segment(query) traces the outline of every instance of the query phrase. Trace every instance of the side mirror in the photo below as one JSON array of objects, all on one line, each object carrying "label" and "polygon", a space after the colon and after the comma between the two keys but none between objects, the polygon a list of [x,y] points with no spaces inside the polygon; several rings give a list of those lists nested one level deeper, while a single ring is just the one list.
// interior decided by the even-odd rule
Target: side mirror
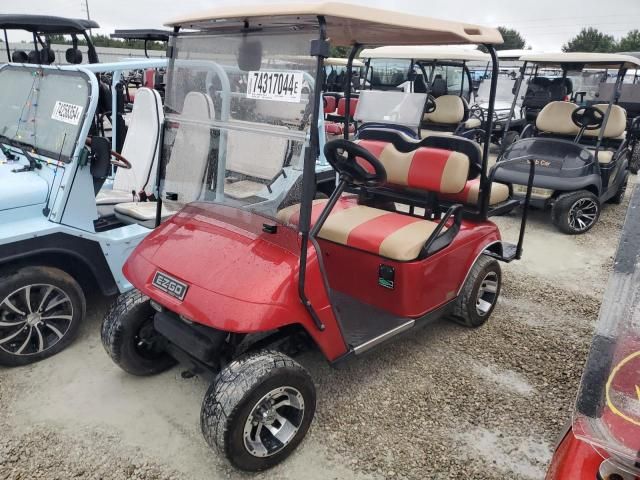
[{"label": "side mirror", "polygon": [[262,43],[258,40],[248,40],[244,38],[238,50],[237,59],[238,67],[243,71],[254,71],[260,69],[262,61]]}]

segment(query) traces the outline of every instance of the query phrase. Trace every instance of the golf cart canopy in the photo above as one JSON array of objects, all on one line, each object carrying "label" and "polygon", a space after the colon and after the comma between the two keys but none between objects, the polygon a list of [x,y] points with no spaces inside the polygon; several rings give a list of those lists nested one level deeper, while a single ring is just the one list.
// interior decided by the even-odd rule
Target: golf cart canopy
[{"label": "golf cart canopy", "polygon": [[632,56],[626,55],[606,53],[594,53],[570,52],[568,53],[550,53],[526,54],[521,56],[520,60],[550,67],[574,66],[581,70],[585,68],[620,68],[621,66],[628,69],[635,69],[640,67],[640,59]]},{"label": "golf cart canopy", "polygon": [[501,60],[512,61],[516,61],[521,60],[521,57],[525,55],[529,55],[533,53],[531,50],[517,49],[512,49],[508,50],[501,50],[497,51],[498,58]]},{"label": "golf cart canopy", "polygon": [[478,50],[463,49],[457,48],[439,47],[416,45],[401,46],[386,46],[369,49],[364,49],[360,54],[360,58],[383,59],[409,59],[425,61],[479,61],[486,62],[490,61],[490,56]]},{"label": "golf cart canopy", "polygon": [[80,19],[74,19],[62,17],[42,15],[12,14],[0,14],[0,29],[9,30],[24,30],[30,32],[49,34],[74,34],[82,33],[89,29],[95,28],[99,28],[99,24],[92,20]]},{"label": "golf cart canopy", "polygon": [[115,30],[113,34],[110,35],[111,38],[115,38],[127,40],[136,40],[155,41],[164,42],[168,41],[171,32],[166,30],[158,29],[123,29],[119,30]]},{"label": "golf cart canopy", "polygon": [[[341,58],[329,57],[324,60],[324,64],[330,66],[342,66],[346,67],[348,64],[348,58]],[[354,59],[352,63],[353,67],[360,68],[364,66],[364,63],[359,60]]]},{"label": "golf cart canopy", "polygon": [[357,5],[338,2],[312,2],[285,3],[274,5],[263,4],[220,7],[170,21],[167,26],[201,30],[236,31],[242,27],[287,30],[314,29],[318,28],[318,17],[324,17],[326,22],[327,36],[333,45],[348,45],[359,44],[371,46],[395,44],[401,45],[432,44],[503,44],[502,36],[497,29],[457,22],[437,20],[432,18]]}]

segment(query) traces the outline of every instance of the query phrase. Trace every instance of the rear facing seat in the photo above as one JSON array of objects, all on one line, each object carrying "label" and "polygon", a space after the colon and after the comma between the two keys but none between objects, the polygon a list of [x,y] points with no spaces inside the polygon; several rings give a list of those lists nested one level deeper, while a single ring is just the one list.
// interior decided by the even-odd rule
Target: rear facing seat
[{"label": "rear facing seat", "polygon": [[[210,147],[211,134],[208,126],[188,123],[180,123],[177,132],[171,154],[166,166],[166,179],[163,190],[164,195],[161,215],[163,219],[174,214],[187,203],[197,200],[201,193]],[[117,204],[114,209],[117,218],[126,223],[138,223],[151,229],[155,224],[157,206],[156,202],[131,202]],[[198,92],[190,92],[185,97],[181,116],[188,120],[209,121],[215,118],[213,102],[208,95]]]},{"label": "rear facing seat", "polygon": [[[400,151],[407,152],[422,146],[447,149],[463,153],[469,157],[470,161],[469,178],[461,192],[450,194],[440,194],[440,198],[447,201],[461,203],[468,206],[477,206],[479,194],[480,174],[482,166],[482,153],[480,145],[476,142],[462,137],[452,136],[430,136],[417,141],[395,130],[379,128],[379,129],[362,131],[360,138],[374,140],[378,140],[391,143]],[[491,188],[490,200],[489,205],[493,206],[505,201],[509,198],[509,189],[507,185],[501,183],[493,182]]]},{"label": "rear facing seat", "polygon": [[[346,117],[346,98],[340,98],[337,103],[336,116],[329,114],[329,119],[334,120],[325,122],[325,132],[329,135],[344,135],[344,121],[339,119]],[[350,98],[350,108],[349,115],[352,119],[356,110],[358,102],[358,98]],[[355,132],[355,126],[349,121],[349,133]]]},{"label": "rear facing seat", "polygon": [[[419,258],[428,239],[438,226],[438,222],[428,220],[358,204],[353,197],[342,197],[319,232],[320,238],[394,260],[399,261],[411,261]],[[402,152],[396,149],[393,144],[371,140],[363,140],[358,143],[377,156],[387,171],[387,181],[390,186],[405,189],[418,195],[432,193],[459,193],[464,189],[469,171],[469,158],[461,153],[437,148],[421,147],[409,152]],[[278,219],[286,224],[297,224],[299,217],[299,205],[293,205],[278,212]],[[324,207],[325,200],[315,202],[312,213],[312,221],[315,222]]]}]

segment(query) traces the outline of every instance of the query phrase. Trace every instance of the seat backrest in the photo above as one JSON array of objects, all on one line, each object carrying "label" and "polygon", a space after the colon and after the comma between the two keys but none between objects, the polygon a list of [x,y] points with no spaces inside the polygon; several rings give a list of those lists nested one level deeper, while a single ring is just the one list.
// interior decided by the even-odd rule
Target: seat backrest
[{"label": "seat backrest", "polygon": [[556,78],[551,81],[549,88],[549,93],[551,101],[565,100],[567,96],[571,94],[571,83],[570,79],[566,78]]},{"label": "seat backrest", "polygon": [[[288,149],[288,140],[283,137],[274,136],[267,134],[261,134],[251,131],[228,130],[227,137],[227,143],[226,170],[255,178],[266,180],[273,180],[282,170],[285,162]],[[251,125],[250,122],[236,122],[241,124]],[[280,126],[285,131],[289,130],[284,126]],[[256,158],[260,158],[260,162],[256,162]]]},{"label": "seat backrest", "polygon": [[538,114],[536,120],[536,127],[539,131],[549,133],[560,135],[577,135],[579,132],[579,128],[571,119],[571,115],[577,107],[575,103],[560,101],[554,101],[547,104]]},{"label": "seat backrest", "polygon": [[81,51],[77,48],[72,47],[68,49],[67,49],[65,53],[65,58],[68,64],[81,64],[83,59],[83,56]]},{"label": "seat backrest", "polygon": [[17,50],[13,52],[11,59],[12,62],[17,63],[27,63],[28,61],[28,56],[26,52],[21,50]]},{"label": "seat backrest", "polygon": [[[194,121],[207,122],[214,119],[214,104],[209,96],[200,92],[189,92],[185,97],[181,117],[185,118],[185,123],[180,123],[166,168],[163,201],[169,208],[178,209],[188,203],[199,199],[203,186],[203,182],[210,150],[211,135],[209,126],[193,123],[188,123],[189,120]],[[166,195],[174,192],[179,194],[177,199],[169,199]]]},{"label": "seat backrest", "polygon": [[[337,107],[337,115],[344,117],[346,113],[346,98],[343,97],[339,99]],[[350,115],[352,118],[355,114],[358,103],[358,98],[350,98]]]},{"label": "seat backrest", "polygon": [[337,104],[336,98],[333,96],[329,96],[325,95],[323,96],[324,108],[324,113],[326,114],[330,114],[335,112]]},{"label": "seat backrest", "polygon": [[425,121],[442,125],[449,125],[456,126],[465,119],[465,111],[463,99],[456,95],[443,95],[436,98],[435,101],[436,109],[431,113],[426,113],[423,117]]},{"label": "seat backrest", "polygon": [[28,57],[28,63],[35,64],[40,64],[40,58],[39,54],[40,53],[35,50],[33,50],[29,52]]},{"label": "seat backrest", "polygon": [[[624,135],[627,125],[627,115],[625,109],[618,105],[612,105],[606,125],[603,138],[610,139],[620,138]],[[598,137],[602,128],[594,130],[585,130],[584,135],[586,137]],[[594,106],[606,114],[608,108],[608,104],[595,104]]]},{"label": "seat backrest", "polygon": [[162,101],[158,92],[148,88],[141,88],[137,91],[130,118],[128,130],[121,154],[132,163],[132,169],[123,169],[119,168],[116,172],[113,185],[113,189],[139,193],[143,191],[148,194],[152,192],[156,179],[160,144],[160,136],[161,128],[164,117],[162,106]]},{"label": "seat backrest", "polygon": [[435,76],[432,82],[431,91],[430,93],[437,98],[444,95],[447,95],[448,91],[447,83],[445,79],[439,74]]},{"label": "seat backrest", "polygon": [[413,81],[413,92],[418,93],[427,93],[428,91],[426,83],[423,75],[420,73],[421,74],[416,74],[415,78]]},{"label": "seat backrest", "polygon": [[550,90],[551,80],[545,77],[534,77],[530,82],[527,88],[523,101],[522,106],[530,108],[541,108],[543,107],[552,100]]},{"label": "seat backrest", "polygon": [[427,147],[420,147],[408,152],[399,151],[392,143],[372,140],[359,140],[359,145],[367,149],[378,158],[385,168],[387,173],[387,183],[392,186],[427,192],[450,194],[462,192],[468,179],[469,169],[469,158],[463,153],[439,148]]}]

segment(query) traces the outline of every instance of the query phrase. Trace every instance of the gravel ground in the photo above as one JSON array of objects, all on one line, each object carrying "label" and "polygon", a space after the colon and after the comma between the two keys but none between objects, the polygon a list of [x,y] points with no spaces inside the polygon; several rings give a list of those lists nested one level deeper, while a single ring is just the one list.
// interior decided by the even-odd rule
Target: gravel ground
[{"label": "gravel ground", "polygon": [[[502,297],[488,325],[473,331],[442,321],[396,341],[338,370],[330,368],[317,352],[307,352],[298,359],[314,377],[318,391],[318,411],[308,438],[288,461],[263,475],[246,475],[233,471],[226,462],[208,449],[199,432],[199,408],[207,383],[197,378],[183,379],[178,368],[153,378],[131,378],[112,365],[100,345],[98,327],[109,300],[95,295],[90,299],[90,316],[76,344],[52,359],[27,367],[0,371],[0,479],[215,479],[219,478],[310,479],[504,479],[542,479],[557,436],[569,417],[627,204],[605,207],[600,223],[587,235],[571,238],[555,231],[544,212],[532,212],[522,261],[503,266],[504,282]],[[516,239],[519,216],[513,214],[498,219],[505,239]]]}]

